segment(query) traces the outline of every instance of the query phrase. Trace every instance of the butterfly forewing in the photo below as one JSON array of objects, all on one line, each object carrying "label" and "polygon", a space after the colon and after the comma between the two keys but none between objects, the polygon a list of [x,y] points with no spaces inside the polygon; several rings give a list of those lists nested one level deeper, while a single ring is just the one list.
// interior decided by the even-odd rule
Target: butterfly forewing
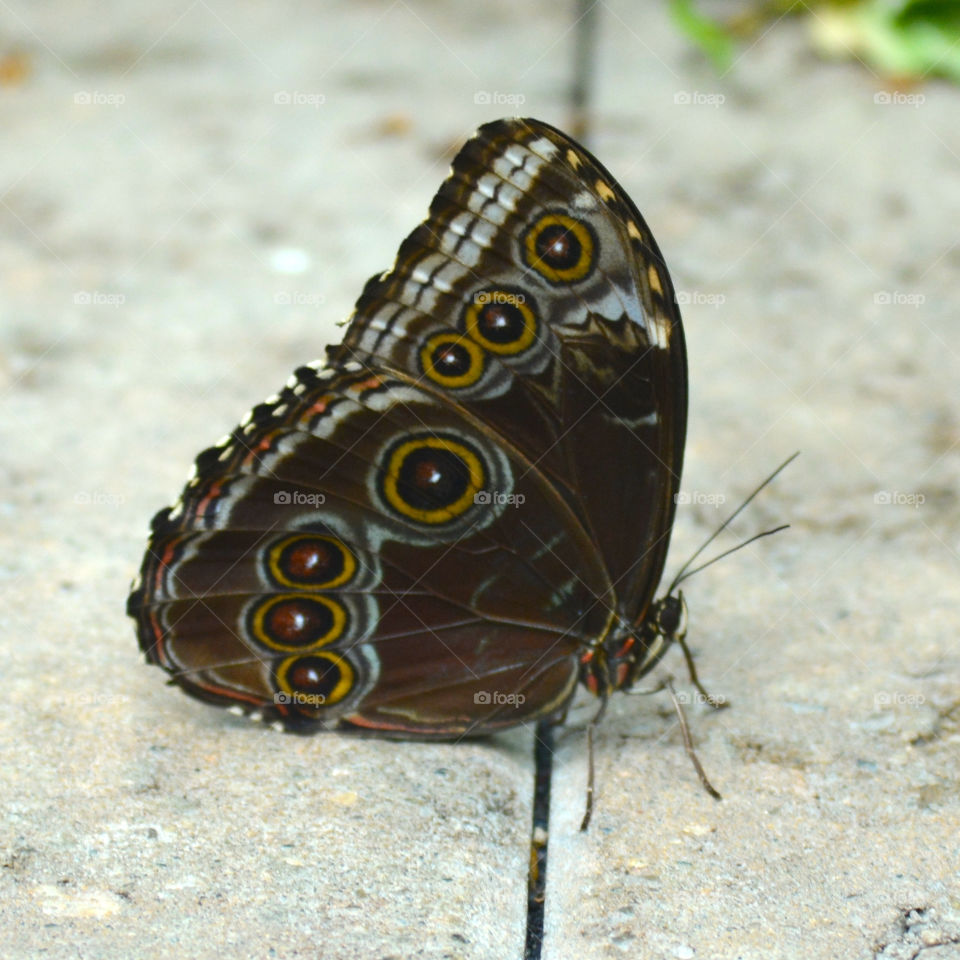
[{"label": "butterfly forewing", "polygon": [[340,355],[405,370],[478,416],[492,431],[524,450],[573,508],[603,560],[619,597],[618,614],[631,622],[642,618],[659,581],[667,551],[682,463],[686,418],[686,361],[683,334],[670,277],[651,232],[630,199],[603,166],[561,131],[534,120],[505,120],[485,125],[461,150],[431,206],[430,215],[402,244],[394,270],[371,279],[357,304]]}]

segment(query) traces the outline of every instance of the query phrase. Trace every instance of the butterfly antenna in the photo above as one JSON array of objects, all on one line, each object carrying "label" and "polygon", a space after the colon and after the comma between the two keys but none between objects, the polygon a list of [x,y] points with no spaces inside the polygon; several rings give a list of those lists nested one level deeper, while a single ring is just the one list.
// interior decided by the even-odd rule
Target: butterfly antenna
[{"label": "butterfly antenna", "polygon": [[763,480],[724,522],[710,535],[681,568],[670,585],[667,595],[672,595],[682,581],[720,559],[763,537],[768,536],[787,528],[788,524],[757,534],[691,571],[691,566],[709,545],[730,525],[761,491],[767,487],[789,464],[799,456],[799,450],[780,464],[767,478]]},{"label": "butterfly antenna", "polygon": [[698,566],[686,572],[679,580],[675,581],[674,586],[678,585],[709,566],[737,551],[757,540],[777,533],[789,528],[791,524],[784,524],[777,527],[756,534]]}]

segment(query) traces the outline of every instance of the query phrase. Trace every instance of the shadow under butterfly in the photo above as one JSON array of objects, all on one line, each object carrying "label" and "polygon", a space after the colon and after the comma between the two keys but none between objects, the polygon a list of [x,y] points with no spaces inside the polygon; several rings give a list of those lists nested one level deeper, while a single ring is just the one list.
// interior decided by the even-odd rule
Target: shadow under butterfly
[{"label": "shadow under butterfly", "polygon": [[669,273],[650,230],[628,196],[599,161],[561,131],[534,119],[506,119],[484,125],[461,149],[422,222],[401,245],[393,268],[366,283],[339,346],[327,347],[327,362],[301,367],[277,396],[256,407],[229,437],[197,457],[195,472],[175,506],[156,514],[140,575],[127,604],[145,654],[193,697],[258,714],[298,732],[333,730],[402,738],[460,739],[538,721],[562,721],[579,684],[600,698],[631,689],[677,640],[699,687],[685,640],[685,611],[677,580],[661,599],[654,598],[666,560],[682,467],[687,410],[687,368],[682,326]]}]

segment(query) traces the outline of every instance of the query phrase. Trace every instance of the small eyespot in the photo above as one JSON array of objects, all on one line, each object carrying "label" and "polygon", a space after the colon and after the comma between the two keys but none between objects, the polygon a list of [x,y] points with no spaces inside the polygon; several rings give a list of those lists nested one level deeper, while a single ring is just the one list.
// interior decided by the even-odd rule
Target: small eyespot
[{"label": "small eyespot", "polygon": [[453,389],[468,387],[476,383],[483,374],[485,365],[483,351],[478,343],[459,333],[445,332],[436,334],[429,338],[420,353],[420,362],[422,371],[427,378],[446,388]]},{"label": "small eyespot", "polygon": [[314,534],[298,534],[286,537],[270,547],[266,557],[268,574],[273,581],[282,586],[313,590],[333,588],[347,583],[354,577],[357,567],[356,559],[344,543],[331,537]]},{"label": "small eyespot", "polygon": [[306,713],[317,712],[324,707],[335,705],[346,697],[354,686],[356,677],[354,669],[346,658],[331,652],[324,652],[305,656],[289,657],[280,662],[274,669],[274,682],[279,694],[278,700]]},{"label": "small eyespot", "polygon": [[532,299],[519,290],[504,288],[483,290],[475,294],[464,315],[464,329],[469,336],[489,352],[500,355],[515,355],[527,350],[536,339],[538,328],[535,306]]},{"label": "small eyespot", "polygon": [[552,284],[565,284],[582,280],[590,274],[596,262],[598,254],[598,241],[591,226],[564,213],[552,212],[544,215],[527,230],[521,240],[523,261]]},{"label": "small eyespot", "polygon": [[461,515],[474,504],[476,494],[485,489],[486,473],[480,455],[462,439],[428,434],[410,437],[397,442],[386,451],[378,484],[380,495],[387,506],[402,516],[429,525],[443,524]]},{"label": "small eyespot", "polygon": [[289,652],[301,652],[305,650],[318,648],[335,641],[344,634],[347,623],[347,611],[338,601],[323,595],[284,594],[277,596],[271,596],[255,605],[250,611],[248,618],[249,629],[255,641],[268,649]]}]

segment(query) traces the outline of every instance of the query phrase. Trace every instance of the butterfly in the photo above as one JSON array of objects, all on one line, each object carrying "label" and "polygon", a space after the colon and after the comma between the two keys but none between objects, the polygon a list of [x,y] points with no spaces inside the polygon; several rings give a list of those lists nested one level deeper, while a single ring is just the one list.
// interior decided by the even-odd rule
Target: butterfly
[{"label": "butterfly", "polygon": [[226,439],[201,454],[178,503],[156,514],[142,568],[127,604],[144,653],[187,693],[216,705],[235,706],[296,731],[337,730],[404,738],[457,739],[541,720],[561,721],[580,685],[602,699],[634,686],[685,633],[685,605],[673,588],[656,598],[669,544],[683,461],[687,408],[687,367],[682,324],[669,273],[651,232],[630,198],[601,163],[562,131],[534,119],[505,119],[483,125],[458,153],[424,220],[401,244],[393,268],[366,283],[340,344],[327,348],[326,360],[299,368],[280,393],[256,407]]}]

